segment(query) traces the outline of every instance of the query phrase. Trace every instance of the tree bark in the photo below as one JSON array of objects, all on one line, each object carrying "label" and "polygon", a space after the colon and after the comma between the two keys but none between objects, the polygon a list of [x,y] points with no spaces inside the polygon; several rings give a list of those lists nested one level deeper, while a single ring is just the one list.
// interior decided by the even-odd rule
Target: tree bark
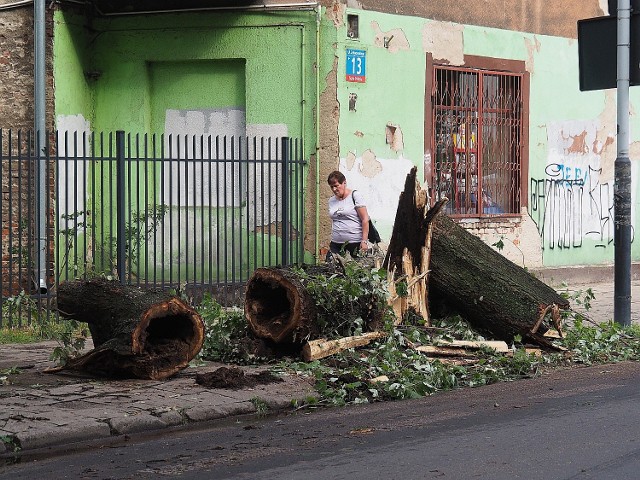
[{"label": "tree bark", "polygon": [[252,331],[257,337],[269,339],[277,343],[301,341],[314,333],[315,327],[313,323],[316,317],[316,310],[315,303],[297,275],[286,267],[265,267],[257,269],[247,283],[245,298],[245,315]]},{"label": "tree bark", "polygon": [[[350,318],[360,317],[363,321],[363,330],[376,330],[380,327],[384,311],[373,294],[354,301],[345,296],[343,302],[335,302],[349,306],[349,312],[342,311],[326,312],[325,306],[316,304],[317,300],[313,298],[300,275],[289,267],[265,267],[257,269],[247,283],[245,298],[245,315],[252,331],[257,337],[267,339],[277,343],[292,343],[301,344],[307,340],[317,338],[322,335],[326,335],[318,321],[319,315],[328,315],[337,318],[344,317],[344,326],[338,334],[350,335],[344,332],[350,329]],[[298,268],[304,268],[305,274],[328,277],[342,274],[334,265],[325,264],[314,266],[306,265]]]},{"label": "tree bark", "polygon": [[445,214],[432,219],[433,230],[430,278],[430,292],[432,301],[443,303],[449,308],[458,312],[474,326],[483,331],[490,332],[494,337],[510,342],[516,334],[543,346],[552,347],[552,340],[542,335],[549,328],[543,324],[541,329],[535,329],[541,317],[552,310],[546,307],[555,305],[555,310],[569,308],[569,302],[550,287],[461,227]]},{"label": "tree bark", "polygon": [[106,377],[131,377],[147,379],[161,379],[168,378],[187,366],[200,350],[204,341],[204,324],[199,314],[179,298],[158,290],[147,290],[102,279],[65,282],[59,286],[57,294],[58,309],[63,316],[87,323],[92,336],[94,349],[82,356],[71,360],[65,365],[50,371],[71,370]]},{"label": "tree bark", "polygon": [[[401,194],[392,235],[384,265],[398,278],[400,272],[407,277],[421,277],[428,281],[428,297],[431,306],[444,306],[447,310],[459,313],[476,328],[508,342],[517,334],[542,346],[553,347],[552,340],[543,335],[548,328],[543,321],[549,313],[555,323],[559,323],[559,309],[569,308],[569,302],[548,286],[486,244],[479,238],[465,230],[450,218],[440,213],[447,200],[443,199],[429,209],[427,196],[417,180],[417,170],[415,166],[406,177],[404,190]],[[412,307],[419,313],[421,306],[417,304]],[[413,294],[419,300],[423,297]]]}]

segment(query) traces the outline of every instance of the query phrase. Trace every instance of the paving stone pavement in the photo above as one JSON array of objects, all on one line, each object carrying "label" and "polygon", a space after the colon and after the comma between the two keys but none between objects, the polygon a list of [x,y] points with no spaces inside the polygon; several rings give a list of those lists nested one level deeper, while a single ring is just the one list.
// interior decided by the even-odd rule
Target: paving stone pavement
[{"label": "paving stone pavement", "polygon": [[[65,373],[44,373],[45,368],[55,366],[49,359],[50,353],[57,344],[53,341],[27,345],[0,345],[0,454],[9,456],[14,450],[25,451],[50,448],[114,436],[153,431],[175,426],[218,420],[232,416],[258,413],[255,406],[266,406],[270,412],[292,409],[292,402],[303,400],[314,394],[311,381],[300,376],[284,375],[281,382],[258,385],[237,390],[203,387],[195,382],[196,373],[208,373],[222,365],[211,363],[186,369],[169,379],[161,381],[143,380],[102,380]],[[265,368],[243,367],[246,376],[254,374]]]},{"label": "paving stone pavement", "polygon": [[[44,369],[54,366],[48,357],[57,343],[44,342],[30,345],[0,345],[0,456],[10,456],[14,450],[31,451],[121,435],[155,431],[174,426],[215,421],[233,416],[256,413],[256,404],[266,404],[271,412],[291,409],[292,401],[305,399],[315,394],[311,381],[300,376],[284,376],[283,381],[237,390],[206,388],[195,383],[196,373],[204,373],[215,370],[221,365],[212,364],[186,369],[170,379],[162,381],[138,380],[100,380],[69,374],[46,374]],[[532,273],[559,290],[582,291],[591,288],[596,298],[591,302],[592,307],[587,313],[594,321],[605,321],[613,318],[614,288],[612,269],[599,269],[550,270]],[[632,321],[640,322],[640,276],[635,270],[632,279]],[[257,373],[260,369],[246,367],[245,374]],[[579,311],[582,307],[574,303],[574,308]]]},{"label": "paving stone pavement", "polygon": [[[583,305],[577,302],[572,302],[572,308],[581,313],[585,313],[589,318],[598,323],[613,320],[614,314],[615,294],[614,271],[612,266],[602,266],[600,267],[582,267],[559,269],[547,269],[531,272],[536,276],[560,292],[566,292],[570,295],[577,294],[578,298],[583,299],[588,289],[592,292],[595,298],[590,301],[590,308],[585,309]],[[640,264],[633,264],[631,270],[631,323],[640,323]]]}]

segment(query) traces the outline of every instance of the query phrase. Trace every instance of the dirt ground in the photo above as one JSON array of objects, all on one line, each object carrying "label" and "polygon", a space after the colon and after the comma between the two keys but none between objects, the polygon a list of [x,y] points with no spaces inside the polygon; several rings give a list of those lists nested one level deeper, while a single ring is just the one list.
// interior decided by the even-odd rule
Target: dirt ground
[{"label": "dirt ground", "polygon": [[[45,373],[46,370],[56,366],[55,362],[50,360],[50,355],[58,344],[55,340],[30,344],[12,345],[10,349],[0,346],[0,386],[10,384],[14,386],[22,386],[29,387],[36,386],[51,387],[86,382],[88,377],[80,375],[61,372],[57,373]],[[90,341],[86,345],[87,350],[93,347]]]}]

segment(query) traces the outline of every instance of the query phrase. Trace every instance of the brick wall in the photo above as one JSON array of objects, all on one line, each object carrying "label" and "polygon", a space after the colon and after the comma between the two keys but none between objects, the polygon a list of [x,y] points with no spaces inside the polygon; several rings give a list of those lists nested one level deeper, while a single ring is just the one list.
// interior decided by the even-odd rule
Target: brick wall
[{"label": "brick wall", "polygon": [[458,222],[460,226],[481,239],[488,245],[492,245],[498,250],[507,258],[517,264],[523,266],[526,264],[525,254],[522,249],[521,240],[523,237],[523,225],[521,217],[504,217],[496,218],[486,217],[484,218],[470,218],[460,219]]},{"label": "brick wall", "polygon": [[[33,231],[33,221],[29,219],[29,213],[33,211],[33,192],[27,191],[27,185],[33,185],[33,169],[28,163],[17,161],[18,152],[28,156],[27,131],[33,130],[34,100],[34,39],[33,4],[0,11],[0,128],[3,132],[0,139],[2,160],[0,167],[0,190],[1,248],[0,252],[2,296],[19,293],[22,289],[29,290],[32,286],[29,268],[32,249],[28,241],[29,234]],[[53,125],[54,104],[52,70],[52,41],[53,9],[46,8],[47,27],[46,64],[47,77],[46,84],[47,129]],[[23,130],[23,140],[18,142],[17,130]],[[7,5],[12,1],[0,0],[0,5]],[[10,144],[9,128],[13,131]]]}]

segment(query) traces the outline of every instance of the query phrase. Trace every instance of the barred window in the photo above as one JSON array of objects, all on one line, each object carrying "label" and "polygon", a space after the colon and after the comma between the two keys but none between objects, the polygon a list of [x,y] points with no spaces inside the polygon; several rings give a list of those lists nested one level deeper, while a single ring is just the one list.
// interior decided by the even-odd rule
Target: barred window
[{"label": "barred window", "polygon": [[523,104],[522,86],[523,74],[467,68],[433,66],[432,111],[432,151],[436,155],[432,166],[433,184],[432,195],[435,201],[446,196],[449,200],[446,209],[447,214],[465,216],[479,216],[519,214],[522,200]]}]

